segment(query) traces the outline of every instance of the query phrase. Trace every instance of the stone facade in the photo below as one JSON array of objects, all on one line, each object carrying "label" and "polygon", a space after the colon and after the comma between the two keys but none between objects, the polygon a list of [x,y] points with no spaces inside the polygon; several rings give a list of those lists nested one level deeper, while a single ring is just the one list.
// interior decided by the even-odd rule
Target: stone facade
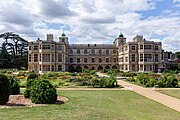
[{"label": "stone facade", "polygon": [[78,71],[84,68],[89,69],[96,70],[100,70],[105,68],[108,69],[119,69],[122,71],[138,72],[149,71],[156,71],[162,64],[162,49],[161,42],[146,41],[142,36],[137,35],[133,40],[133,42],[126,42],[126,38],[121,33],[115,40],[113,44],[69,44],[67,36],[63,33],[59,38],[59,42],[53,41],[53,34],[47,34],[47,40],[41,40],[39,39],[35,42],[29,42],[28,61],[28,70],[33,70],[37,71],[41,73],[49,71],[68,71],[76,69]]}]

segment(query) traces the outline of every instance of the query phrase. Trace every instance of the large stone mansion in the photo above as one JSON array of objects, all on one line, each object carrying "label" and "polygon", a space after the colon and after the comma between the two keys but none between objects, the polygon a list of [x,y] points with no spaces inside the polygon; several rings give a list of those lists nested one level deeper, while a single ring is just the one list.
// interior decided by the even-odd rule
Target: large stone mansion
[{"label": "large stone mansion", "polygon": [[122,33],[114,40],[113,44],[69,44],[68,38],[64,33],[59,38],[59,42],[54,42],[52,34],[47,34],[47,40],[41,40],[39,39],[35,42],[29,42],[28,59],[28,70],[32,70],[37,71],[41,73],[49,71],[71,71],[75,70],[80,71],[84,68],[87,69],[99,70],[104,69],[118,69],[126,72],[128,71],[133,72],[156,71],[162,64],[162,47],[161,42],[148,41],[143,38],[143,36],[138,35],[134,37],[133,42],[126,42],[126,39]]}]

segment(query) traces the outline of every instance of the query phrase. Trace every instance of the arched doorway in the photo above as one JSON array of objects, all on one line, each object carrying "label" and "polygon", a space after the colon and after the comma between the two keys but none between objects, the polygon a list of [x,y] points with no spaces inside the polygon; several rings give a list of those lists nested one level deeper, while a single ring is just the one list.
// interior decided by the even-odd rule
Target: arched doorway
[{"label": "arched doorway", "polygon": [[94,70],[95,69],[93,65],[91,69],[92,70]]},{"label": "arched doorway", "polygon": [[111,69],[117,69],[117,66],[115,65],[111,67],[113,68]]},{"label": "arched doorway", "polygon": [[88,69],[88,66],[84,66],[84,69]]},{"label": "arched doorway", "polygon": [[75,71],[74,66],[70,65],[72,66],[69,66],[68,71],[70,72],[74,72]]},{"label": "arched doorway", "polygon": [[98,66],[98,70],[102,70],[104,68],[102,66]]},{"label": "arched doorway", "polygon": [[106,67],[105,65],[105,69],[109,69],[111,68],[107,65]]},{"label": "arched doorway", "polygon": [[81,66],[77,66],[76,69],[77,72],[82,72],[82,70]]}]

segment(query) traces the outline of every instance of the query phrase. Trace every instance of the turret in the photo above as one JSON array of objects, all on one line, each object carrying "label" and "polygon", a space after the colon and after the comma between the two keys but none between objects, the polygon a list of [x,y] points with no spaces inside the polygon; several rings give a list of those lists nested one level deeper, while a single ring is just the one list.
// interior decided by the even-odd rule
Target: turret
[{"label": "turret", "polygon": [[47,41],[53,41],[53,34],[47,34]]},{"label": "turret", "polygon": [[114,43],[117,47],[118,46],[122,45],[126,43],[126,39],[122,33],[120,33],[118,37],[115,39]]},{"label": "turret", "polygon": [[59,36],[59,42],[62,43],[68,44],[68,36],[67,38],[64,32],[63,32],[61,36],[60,38]]}]

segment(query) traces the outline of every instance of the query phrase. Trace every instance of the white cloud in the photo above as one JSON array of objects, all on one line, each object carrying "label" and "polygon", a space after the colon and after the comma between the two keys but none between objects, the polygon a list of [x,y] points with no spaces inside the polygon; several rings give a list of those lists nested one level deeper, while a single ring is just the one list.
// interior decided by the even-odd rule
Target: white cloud
[{"label": "white cloud", "polygon": [[[37,39],[37,37],[44,39],[47,33],[53,33],[57,41],[62,32],[62,30],[65,26],[63,25],[59,27],[59,30],[55,29],[49,26],[46,22],[50,22],[58,24],[64,24],[70,27],[69,30],[65,30],[66,36],[67,34],[71,43],[112,43],[119,33],[119,32],[123,32],[128,41],[131,41],[133,37],[137,34],[141,34],[147,39],[154,39],[162,41],[164,49],[176,51],[180,48],[177,43],[179,42],[180,34],[180,21],[179,12],[174,12],[169,9],[164,11],[165,16],[161,15],[157,16],[152,16],[148,18],[142,19],[142,14],[138,11],[146,11],[156,9],[157,0],[112,0],[114,1],[106,0],[87,0],[89,1],[81,0],[46,0],[42,1],[34,0],[18,0],[20,1],[12,0],[1,0],[0,9],[0,32],[13,31],[20,34],[27,39]],[[179,0],[172,1],[177,4]],[[154,38],[160,36],[162,38]],[[174,46],[174,42],[176,43]]]}]

